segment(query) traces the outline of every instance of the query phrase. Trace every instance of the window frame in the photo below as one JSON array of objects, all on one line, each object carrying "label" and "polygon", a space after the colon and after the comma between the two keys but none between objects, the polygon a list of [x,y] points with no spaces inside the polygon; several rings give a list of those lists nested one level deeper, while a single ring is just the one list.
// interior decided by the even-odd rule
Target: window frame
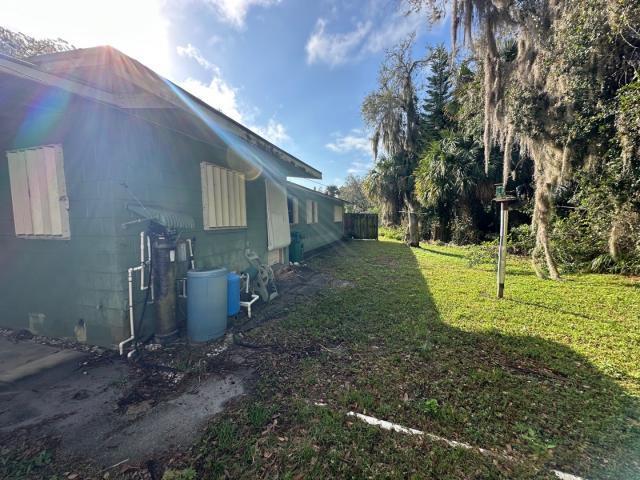
[{"label": "window frame", "polygon": [[[344,221],[344,209],[343,205],[334,205],[334,212],[333,210],[334,216],[334,223],[340,223]],[[337,212],[339,212],[339,218],[337,218]]]},{"label": "window frame", "polygon": [[291,206],[291,210],[289,210],[289,221],[290,225],[299,225],[299,201],[295,196],[289,195],[287,199],[288,201],[288,207]]},{"label": "window frame", "polygon": [[[308,199],[306,201],[306,224],[317,224],[319,216],[318,209],[318,203],[316,200]],[[310,219],[309,213],[311,213],[311,217]]]}]

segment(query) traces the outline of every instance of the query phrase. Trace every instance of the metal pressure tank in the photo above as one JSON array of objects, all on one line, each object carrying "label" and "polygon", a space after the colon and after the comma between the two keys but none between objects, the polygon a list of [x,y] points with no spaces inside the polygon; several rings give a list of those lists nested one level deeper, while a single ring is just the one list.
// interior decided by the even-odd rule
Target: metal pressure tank
[{"label": "metal pressure tank", "polygon": [[157,235],[153,243],[152,256],[153,279],[155,294],[155,341],[162,344],[170,342],[177,337],[178,332],[176,314],[176,290],[175,285],[176,281],[175,262],[175,240],[169,235]]}]

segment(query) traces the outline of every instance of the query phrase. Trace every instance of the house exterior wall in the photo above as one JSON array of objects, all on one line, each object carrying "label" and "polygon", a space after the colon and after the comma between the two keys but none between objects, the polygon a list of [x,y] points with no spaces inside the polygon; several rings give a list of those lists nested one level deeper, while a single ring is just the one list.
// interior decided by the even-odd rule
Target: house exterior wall
[{"label": "house exterior wall", "polygon": [[[334,222],[334,206],[337,205],[343,206],[343,202],[338,199],[333,199],[325,195],[310,190],[297,187],[289,183],[287,187],[288,196],[297,199],[299,207],[299,220],[298,224],[291,224],[290,228],[292,232],[298,232],[303,235],[303,239],[305,252],[309,252],[338,241],[342,239],[343,233],[343,222]],[[312,200],[317,202],[318,206],[318,223],[307,224],[306,205],[306,200]]]},{"label": "house exterior wall", "polygon": [[[203,224],[200,162],[205,161],[226,166],[227,147],[208,145],[162,127],[157,127],[119,111],[87,102],[77,103],[70,101],[55,113],[40,111],[19,112],[13,125],[3,124],[0,145],[3,159],[0,163],[0,319],[0,325],[12,328],[27,328],[35,333],[49,336],[72,337],[93,344],[112,346],[129,336],[127,268],[139,264],[139,236],[147,223],[135,223],[123,229],[122,224],[138,218],[125,207],[138,201],[146,205],[189,214],[195,219],[195,230],[180,232],[181,238],[194,238],[196,267],[202,269],[224,266],[232,270],[243,270],[247,265],[244,255],[245,248],[252,248],[267,262],[266,196],[263,175],[246,182],[247,228],[204,231]],[[26,239],[15,237],[7,162],[5,150],[60,143],[63,148],[65,177],[69,202],[70,240]],[[153,333],[153,304],[145,308],[142,333]],[[144,302],[144,292],[139,290],[136,275],[134,307],[137,321]]]},{"label": "house exterior wall", "polygon": [[[63,101],[64,107],[55,112],[33,109],[16,113],[11,121],[3,122],[0,143],[2,158],[0,165],[0,302],[0,325],[15,328],[28,328],[34,333],[50,336],[73,337],[92,343],[107,344],[124,333],[122,299],[127,291],[118,266],[121,262],[116,239],[118,234],[114,218],[114,193],[115,177],[110,164],[101,161],[109,147],[110,137],[108,130],[96,136],[96,124],[104,126],[106,122],[105,110],[82,108],[69,101]],[[65,178],[69,200],[70,240],[19,238],[15,236],[7,158],[5,152],[12,149],[37,146],[47,144],[63,144]]]},{"label": "house exterior wall", "polygon": [[[208,269],[222,267],[240,272],[248,266],[244,253],[247,248],[254,250],[261,258],[263,262],[267,260],[266,194],[263,174],[255,179],[247,178],[245,183],[247,228],[204,230],[200,164],[204,161],[231,168],[227,163],[227,147],[223,145],[217,147],[202,143],[167,129],[155,127],[145,122],[131,120],[127,122],[119,122],[116,145],[111,152],[113,161],[121,172],[121,178],[129,188],[117,188],[114,195],[116,225],[120,225],[136,218],[127,208],[127,204],[135,204],[132,194],[144,205],[188,214],[194,218],[196,227],[192,230],[180,230],[180,238],[193,238],[195,263],[197,269]],[[146,223],[132,225],[118,232],[118,248],[121,258],[121,276],[126,279],[126,268],[139,263],[139,235],[146,227]],[[142,327],[142,335],[153,333],[153,305],[148,305]],[[144,292],[137,289],[134,302],[137,319],[144,301]],[[184,321],[186,306],[184,300],[178,299],[178,319]],[[186,271],[186,264],[178,265],[178,278]]]}]

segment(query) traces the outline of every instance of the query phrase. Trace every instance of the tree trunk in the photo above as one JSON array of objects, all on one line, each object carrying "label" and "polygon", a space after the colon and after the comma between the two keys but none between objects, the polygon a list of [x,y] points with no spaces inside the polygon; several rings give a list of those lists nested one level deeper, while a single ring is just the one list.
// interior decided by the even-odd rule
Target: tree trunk
[{"label": "tree trunk", "polygon": [[418,247],[420,240],[420,232],[419,228],[418,217],[416,214],[416,209],[412,201],[405,194],[405,204],[407,211],[407,245],[414,247]]},{"label": "tree trunk", "polygon": [[549,229],[551,217],[551,185],[544,180],[542,172],[536,169],[536,183],[535,200],[533,216],[533,226],[536,232],[536,246],[532,252],[532,261],[534,269],[539,277],[545,276],[537,262],[539,254],[543,253],[549,277],[554,280],[558,280],[560,277],[555,260],[551,252],[549,238]]},{"label": "tree trunk", "polygon": [[613,219],[609,233],[608,246],[610,256],[616,261],[619,261],[620,257],[620,248],[619,244],[621,235],[623,230],[620,218],[620,209],[616,207]]},{"label": "tree trunk", "polygon": [[381,214],[382,225],[386,227],[392,226],[393,224],[392,212],[393,208],[391,202],[386,201],[382,203]]}]

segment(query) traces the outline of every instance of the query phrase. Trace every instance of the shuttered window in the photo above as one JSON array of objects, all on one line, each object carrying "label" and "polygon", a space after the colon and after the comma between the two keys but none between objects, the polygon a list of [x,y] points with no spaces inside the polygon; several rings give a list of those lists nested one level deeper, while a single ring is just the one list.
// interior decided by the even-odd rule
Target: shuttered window
[{"label": "shuttered window", "polygon": [[343,220],[343,207],[340,205],[334,205],[334,222],[342,222]]},{"label": "shuttered window", "polygon": [[306,202],[306,223],[309,224],[318,223],[318,205],[316,201],[308,200]]},{"label": "shuttered window", "polygon": [[247,226],[246,215],[245,179],[244,174],[204,162],[201,162],[201,176],[203,211],[203,224],[205,230],[221,228],[239,228]]},{"label": "shuttered window", "polygon": [[7,153],[15,231],[17,236],[27,238],[39,238],[66,239],[70,238],[69,217],[68,211],[69,205],[66,190],[62,149],[62,145],[48,145],[34,148],[9,151]]}]

